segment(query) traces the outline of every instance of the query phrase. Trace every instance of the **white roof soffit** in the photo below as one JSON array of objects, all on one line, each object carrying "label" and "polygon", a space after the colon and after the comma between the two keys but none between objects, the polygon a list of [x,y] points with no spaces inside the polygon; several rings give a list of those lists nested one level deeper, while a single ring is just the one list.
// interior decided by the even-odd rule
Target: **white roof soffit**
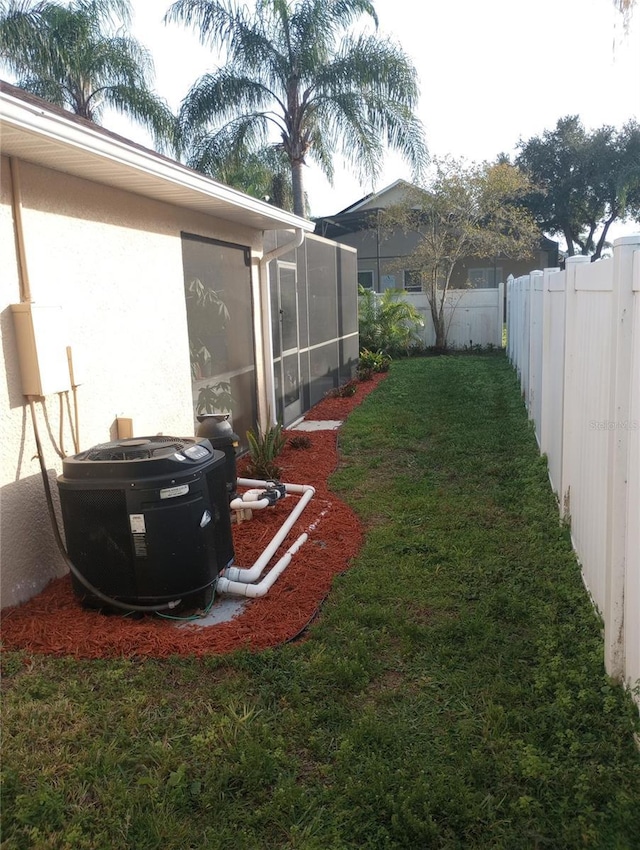
[{"label": "white roof soffit", "polygon": [[301,229],[310,233],[315,228],[313,223],[215,181],[172,160],[54,107],[50,109],[37,98],[11,95],[12,86],[3,84],[0,90],[0,150],[3,154],[159,201],[193,210],[257,230]]}]

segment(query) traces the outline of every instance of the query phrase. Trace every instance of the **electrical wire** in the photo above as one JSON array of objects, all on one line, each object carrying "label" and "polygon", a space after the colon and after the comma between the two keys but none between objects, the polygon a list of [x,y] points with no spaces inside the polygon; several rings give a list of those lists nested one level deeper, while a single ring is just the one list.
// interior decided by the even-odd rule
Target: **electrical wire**
[{"label": "electrical wire", "polygon": [[199,620],[207,616],[210,612],[213,606],[218,578],[217,576],[216,579],[211,583],[212,593],[211,598],[204,609],[200,613],[184,617],[180,617],[178,616],[165,614],[159,611],[156,612],[157,616],[163,619],[184,622],[191,622]]},{"label": "electrical wire", "polygon": [[[64,460],[66,456],[57,443],[49,420],[49,416],[45,397],[38,397],[43,411],[43,414],[51,442],[56,452],[61,459]],[[32,400],[32,396],[27,397]]]}]

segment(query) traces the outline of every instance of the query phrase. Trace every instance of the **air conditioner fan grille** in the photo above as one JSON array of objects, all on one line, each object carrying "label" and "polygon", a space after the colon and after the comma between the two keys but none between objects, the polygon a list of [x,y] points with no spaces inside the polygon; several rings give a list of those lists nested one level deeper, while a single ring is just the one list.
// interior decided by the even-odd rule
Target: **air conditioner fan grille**
[{"label": "air conditioner fan grille", "polygon": [[154,436],[153,437],[124,440],[97,445],[77,455],[75,459],[79,461],[96,461],[100,462],[121,461],[167,457],[188,447],[192,442],[187,440],[173,437]]}]

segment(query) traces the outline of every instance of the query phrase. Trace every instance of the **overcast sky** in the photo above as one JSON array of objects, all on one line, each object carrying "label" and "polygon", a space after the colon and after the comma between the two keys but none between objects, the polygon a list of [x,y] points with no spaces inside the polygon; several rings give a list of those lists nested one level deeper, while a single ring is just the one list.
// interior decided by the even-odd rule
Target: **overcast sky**
[{"label": "overcast sky", "polygon": [[[640,7],[626,35],[612,0],[448,0],[376,0],[381,33],[396,39],[413,61],[419,73],[421,93],[419,115],[424,125],[431,155],[451,154],[473,160],[493,159],[500,151],[513,152],[520,138],[526,139],[554,127],[559,117],[578,113],[589,129],[609,123],[619,127],[631,118],[640,119]],[[163,25],[162,18],[171,3],[160,0],[133,0],[135,15],[133,33],[155,56],[157,89],[175,109],[193,81],[217,61],[182,24]],[[401,177],[410,178],[406,166],[395,156],[389,156],[385,170],[375,185],[360,186],[350,173],[337,168],[333,190],[314,167],[306,170],[305,178],[313,216],[335,213],[373,189],[379,189]],[[109,127],[131,136],[132,130],[109,121]]]}]

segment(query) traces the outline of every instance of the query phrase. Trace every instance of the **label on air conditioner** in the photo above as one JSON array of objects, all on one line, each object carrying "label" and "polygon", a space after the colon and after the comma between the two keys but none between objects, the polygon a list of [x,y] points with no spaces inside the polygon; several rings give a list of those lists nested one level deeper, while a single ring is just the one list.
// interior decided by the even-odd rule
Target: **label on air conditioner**
[{"label": "label on air conditioner", "polygon": [[129,517],[134,546],[134,552],[136,557],[141,558],[147,558],[146,527],[144,514],[131,514]]},{"label": "label on air conditioner", "polygon": [[173,498],[187,494],[189,491],[189,485],[180,485],[175,487],[160,489],[160,499],[166,499]]},{"label": "label on air conditioner", "polygon": [[146,534],[146,527],[144,514],[129,514],[130,524],[132,534]]}]

